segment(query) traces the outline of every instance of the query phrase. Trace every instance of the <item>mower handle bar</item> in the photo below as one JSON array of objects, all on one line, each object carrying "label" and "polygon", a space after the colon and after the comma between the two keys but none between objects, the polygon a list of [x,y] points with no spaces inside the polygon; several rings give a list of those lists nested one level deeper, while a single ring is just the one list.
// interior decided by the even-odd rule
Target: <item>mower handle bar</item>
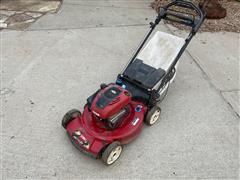
[{"label": "mower handle bar", "polygon": [[[157,87],[157,92],[159,92],[161,87],[163,87],[163,86],[166,81],[165,81],[168,77],[172,70],[175,66],[181,56],[186,48],[193,37],[197,32],[201,26],[204,21],[205,17],[205,12],[204,12],[198,7],[191,2],[183,0],[174,0],[174,1],[163,7],[159,13],[155,21],[150,23],[150,28],[148,32],[143,40],[139,46],[129,62],[124,69],[123,72],[133,63],[135,59],[154,30],[155,28],[160,22],[163,19],[179,23],[185,25],[189,26],[191,27],[191,31],[187,38],[186,37],[185,42],[184,44],[178,53],[177,56],[172,63],[164,76],[162,81],[158,88]],[[172,6],[176,6],[185,8],[190,9],[195,11],[197,15],[192,18],[186,15],[187,13],[173,13],[177,11],[174,11],[169,8],[174,7]]]},{"label": "mower handle bar", "polygon": [[[179,0],[174,0],[174,1],[163,7],[162,8],[159,13],[155,22],[157,24],[163,19],[175,22],[188,26],[192,27],[193,33],[196,33],[199,29],[205,18],[205,12],[204,12],[197,6],[191,2],[187,1]],[[193,19],[192,17],[186,15],[183,13],[176,11],[179,13],[174,13],[177,12],[170,9],[170,8],[175,6],[177,7],[181,7],[192,10],[196,12],[196,17],[195,15]]]}]

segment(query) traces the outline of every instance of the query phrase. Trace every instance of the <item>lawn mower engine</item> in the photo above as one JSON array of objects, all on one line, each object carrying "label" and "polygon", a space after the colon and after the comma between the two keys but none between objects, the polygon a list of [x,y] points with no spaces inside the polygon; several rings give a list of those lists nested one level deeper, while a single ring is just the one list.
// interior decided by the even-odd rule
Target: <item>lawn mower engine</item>
[{"label": "lawn mower engine", "polygon": [[101,86],[101,90],[98,91],[92,101],[90,109],[95,117],[96,120],[104,122],[107,127],[107,128],[114,129],[118,127],[126,116],[129,114],[130,110],[129,104],[131,100],[131,95],[127,90],[122,88],[122,87],[115,84],[112,84],[108,85],[103,85]]}]

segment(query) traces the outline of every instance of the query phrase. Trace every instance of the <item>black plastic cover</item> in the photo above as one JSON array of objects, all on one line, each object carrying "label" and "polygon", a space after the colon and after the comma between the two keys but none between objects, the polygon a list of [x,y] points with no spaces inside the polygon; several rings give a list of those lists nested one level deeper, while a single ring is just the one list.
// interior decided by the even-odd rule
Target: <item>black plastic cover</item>
[{"label": "black plastic cover", "polygon": [[117,88],[116,87],[112,87],[110,88],[101,95],[101,96],[96,103],[96,104],[99,108],[103,109],[113,100],[120,95],[121,91]]},{"label": "black plastic cover", "polygon": [[153,88],[161,79],[165,74],[166,73],[165,70],[161,69],[162,68],[157,69],[153,67],[146,64],[144,64],[142,60],[137,59],[124,71],[123,75],[126,76],[132,80],[137,81],[135,82],[139,83],[148,88]]}]

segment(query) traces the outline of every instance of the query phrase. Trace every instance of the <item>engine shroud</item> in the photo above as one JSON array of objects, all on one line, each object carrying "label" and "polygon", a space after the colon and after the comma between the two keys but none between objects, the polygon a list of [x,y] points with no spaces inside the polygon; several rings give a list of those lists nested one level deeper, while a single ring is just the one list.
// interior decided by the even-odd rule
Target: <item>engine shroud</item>
[{"label": "engine shroud", "polygon": [[130,103],[131,99],[131,95],[127,90],[122,88],[121,86],[115,84],[111,84],[106,87],[98,92],[93,101],[91,105],[91,110],[95,115],[101,119],[108,119],[113,117],[118,113],[120,112]]}]

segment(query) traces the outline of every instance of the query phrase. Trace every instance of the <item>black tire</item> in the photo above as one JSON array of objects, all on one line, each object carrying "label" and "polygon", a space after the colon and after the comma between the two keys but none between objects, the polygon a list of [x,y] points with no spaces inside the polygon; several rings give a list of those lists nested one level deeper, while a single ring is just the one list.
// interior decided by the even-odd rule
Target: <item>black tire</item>
[{"label": "black tire", "polygon": [[159,120],[161,113],[161,108],[157,106],[152,107],[150,110],[149,110],[145,119],[145,123],[150,126],[151,126],[157,122],[157,120]]},{"label": "black tire", "polygon": [[[120,143],[121,142],[115,141],[114,142],[107,146],[108,147],[104,150],[101,158],[104,164],[109,165],[113,164],[120,156],[123,148],[122,147]],[[112,157],[114,157],[115,155],[115,157],[113,161],[111,158]],[[115,154],[114,156],[114,151],[117,151],[118,153],[115,152]]]},{"label": "black tire", "polygon": [[65,128],[66,129],[68,124],[70,124],[68,123],[77,117],[81,116],[81,112],[80,111],[76,109],[73,109],[69,111],[63,116],[62,120],[62,124],[63,128]]},{"label": "black tire", "polygon": [[103,83],[100,85],[101,90],[102,89],[106,89],[104,88],[108,87],[107,84]]}]

